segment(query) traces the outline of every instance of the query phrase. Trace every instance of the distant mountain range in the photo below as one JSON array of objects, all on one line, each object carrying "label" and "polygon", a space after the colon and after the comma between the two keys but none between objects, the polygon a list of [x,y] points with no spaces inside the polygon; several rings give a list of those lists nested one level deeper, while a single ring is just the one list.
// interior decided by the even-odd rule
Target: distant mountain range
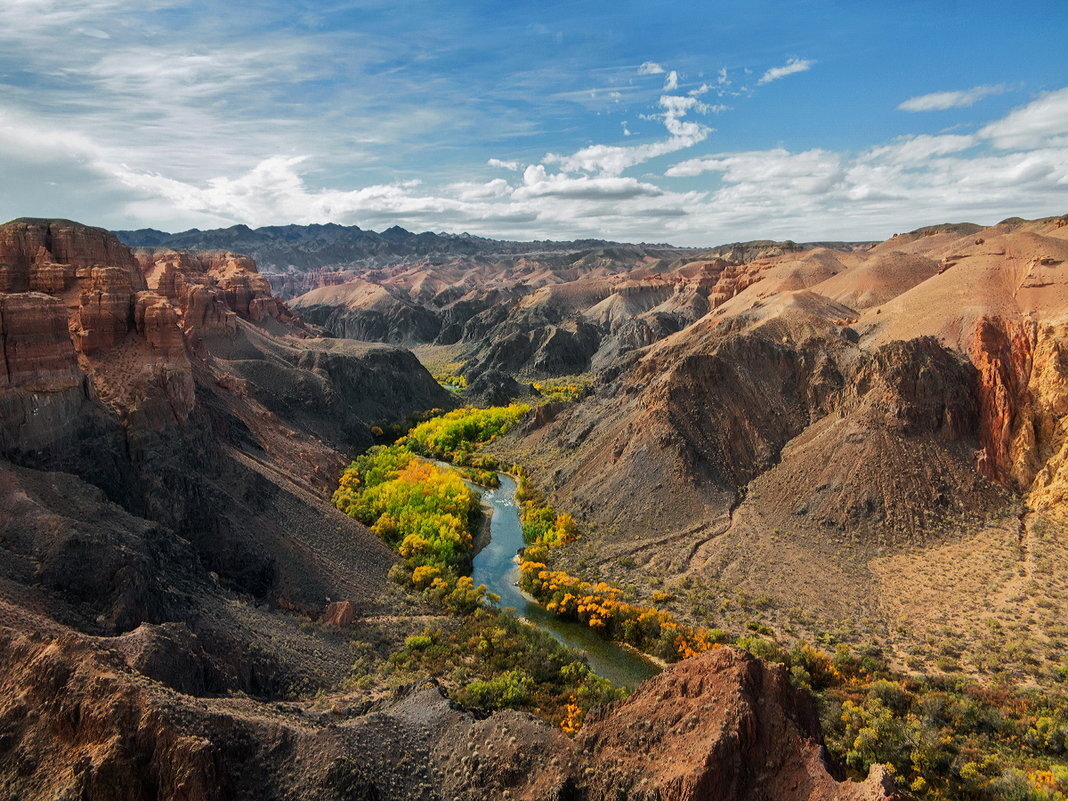
[{"label": "distant mountain range", "polygon": [[488,259],[504,261],[509,258],[599,252],[607,259],[626,261],[654,250],[658,255],[679,258],[717,257],[742,262],[765,255],[770,247],[778,251],[803,251],[817,246],[846,251],[869,243],[833,242],[805,243],[762,241],[729,244],[706,248],[685,248],[662,243],[622,243],[600,239],[515,241],[490,239],[473,235],[425,232],[416,234],[398,226],[379,232],[330,223],[326,224],[270,226],[253,229],[245,225],[209,230],[194,229],[173,234],[151,228],[114,232],[126,246],[198,251],[222,249],[251,256],[282,298],[291,298],[322,285],[337,284],[379,269],[421,260],[443,265],[458,259]]},{"label": "distant mountain range", "polygon": [[187,250],[230,250],[252,256],[262,271],[271,273],[300,272],[316,269],[345,269],[359,267],[374,267],[414,258],[561,252],[621,245],[603,240],[547,241],[522,242],[490,239],[471,235],[425,232],[416,234],[396,225],[380,233],[352,226],[328,224],[270,226],[253,229],[245,225],[209,230],[194,229],[173,234],[149,228],[115,233],[129,247],[163,247]]}]

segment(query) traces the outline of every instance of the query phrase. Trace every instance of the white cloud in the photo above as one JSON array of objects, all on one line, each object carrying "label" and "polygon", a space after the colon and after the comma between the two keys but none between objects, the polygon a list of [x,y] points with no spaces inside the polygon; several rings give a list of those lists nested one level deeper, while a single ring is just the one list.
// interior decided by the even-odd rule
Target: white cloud
[{"label": "white cloud", "polygon": [[470,182],[457,182],[446,187],[461,200],[470,201],[491,200],[501,198],[511,193],[512,188],[506,180],[498,178],[484,183]]},{"label": "white cloud", "polygon": [[1035,148],[1051,145],[1064,146],[1068,141],[1068,88],[1047,92],[1030,103],[1014,110],[1007,117],[986,126],[980,131],[980,135],[989,139],[997,147],[1002,149],[1023,148]]},{"label": "white cloud", "polygon": [[758,84],[763,85],[790,75],[802,72],[809,70],[815,62],[812,60],[804,59],[790,58],[785,65],[772,68],[766,71],[758,81]]},{"label": "white cloud", "polygon": [[[86,20],[97,19],[108,14],[125,9],[136,10],[142,5],[128,0],[6,0],[0,7],[0,24],[11,27],[21,33],[27,33],[56,26],[73,26]],[[142,7],[147,10],[163,7],[169,3],[146,0]]]},{"label": "white cloud", "polygon": [[774,185],[779,193],[815,194],[829,191],[832,186],[843,177],[842,157],[832,152],[818,149],[793,154],[781,147],[771,150],[727,154],[707,159],[693,159],[674,166],[665,173],[673,177],[687,177],[710,171],[721,172],[725,182],[736,186],[735,195],[756,193],[767,191]]},{"label": "white cloud", "polygon": [[[334,32],[275,38],[279,26],[242,29],[235,10],[226,20],[190,14],[195,30],[170,31],[164,18],[141,17],[139,8],[164,6],[164,0],[10,0],[0,4],[0,72],[36,75],[34,85],[5,84],[0,113],[0,170],[6,189],[0,201],[11,213],[69,216],[115,227],[162,227],[333,221],[377,228],[397,223],[418,230],[450,230],[516,238],[592,237],[701,244],[750,238],[866,238],[950,218],[991,222],[1014,213],[1028,217],[1063,212],[1068,194],[1068,89],[1048,93],[971,133],[897,137],[851,152],[819,149],[711,153],[712,130],[699,115],[716,113],[750,93],[757,76],[711,70],[697,89],[657,92],[661,85],[681,79],[650,61],[638,72],[665,77],[644,80],[630,67],[579,74],[570,63],[494,76],[493,83],[455,87],[432,66],[419,70],[419,45],[398,54],[405,42],[334,38]],[[614,137],[530,161],[529,153],[543,153],[548,129],[581,138],[581,109],[613,114],[601,120]],[[687,179],[691,192],[639,165],[675,153],[668,175]],[[814,62],[793,60],[764,74],[768,81],[806,69]],[[643,112],[640,137],[619,121]],[[380,69],[385,62],[402,64],[394,73]],[[495,159],[477,145],[492,141]]]},{"label": "white cloud", "polygon": [[1004,85],[983,85],[966,90],[937,92],[911,98],[901,103],[897,108],[904,111],[915,112],[944,110],[961,107],[970,107],[980,100],[989,95],[1001,93],[1007,90]]},{"label": "white cloud", "polygon": [[679,82],[679,77],[676,70],[672,70],[667,74],[663,88],[663,91],[674,91],[678,88]]},{"label": "white cloud", "polygon": [[972,135],[955,135],[948,134],[935,136],[925,135],[899,137],[889,144],[873,148],[866,153],[868,158],[904,165],[922,165],[933,157],[957,153],[970,149],[980,143],[980,139]]},{"label": "white cloud", "polygon": [[648,117],[661,120],[670,135],[668,139],[642,145],[624,146],[598,144],[583,148],[570,155],[548,154],[541,160],[543,164],[557,165],[564,173],[587,172],[617,177],[625,170],[654,158],[691,147],[705,140],[712,132],[711,128],[700,123],[682,119],[691,111],[700,111],[708,109],[693,96],[662,95],[658,103],[663,113]]},{"label": "white cloud", "polygon": [[605,199],[620,200],[643,196],[656,197],[664,194],[663,190],[651,184],[640,182],[633,178],[610,176],[587,176],[573,177],[558,173],[550,175],[543,165],[531,165],[524,171],[523,186],[515,190],[514,197],[518,200],[549,197],[561,197],[587,199]]},{"label": "white cloud", "polygon": [[[717,154],[681,161],[666,172],[674,178],[714,174],[709,190],[676,192],[651,180],[621,175],[626,168],[708,136],[707,129],[684,117],[704,104],[692,96],[663,95],[658,118],[672,136],[632,147],[597,145],[525,167],[521,180],[460,181],[436,189],[413,181],[372,184],[355,189],[326,189],[311,183],[318,167],[313,158],[280,155],[203,180],[187,180],[123,165],[120,152],[87,137],[9,114],[0,115],[0,171],[6,171],[5,158],[32,165],[59,164],[65,170],[90,169],[97,177],[96,196],[113,198],[124,192],[126,214],[176,214],[201,227],[245,222],[251,225],[337,221],[381,228],[396,223],[420,230],[471,230],[482,234],[523,238],[596,237],[695,244],[768,237],[803,239],[876,237],[945,219],[993,222],[1011,214],[1038,216],[1062,212],[1068,192],[1068,141],[1062,141],[1061,103],[1068,103],[1068,90],[1044,95],[976,133],[907,136],[855,153],[816,149],[794,152],[785,148]],[[991,145],[1015,141],[1018,149],[991,149]]]},{"label": "white cloud", "polygon": [[[672,166],[666,174],[673,177],[693,177],[710,172],[717,173],[721,184],[685,222],[686,229],[695,230],[703,220],[706,229],[731,230],[739,237],[844,238],[883,237],[895,230],[908,230],[934,221],[968,219],[989,224],[1011,214],[1034,217],[1062,213],[1068,193],[1068,139],[1057,135],[1067,123],[1054,123],[1062,99],[1050,93],[973,135],[906,136],[855,154],[814,149],[795,153],[782,148],[692,158]],[[1020,145],[1033,144],[1013,152],[991,152],[987,146],[999,137],[1013,137]]]}]

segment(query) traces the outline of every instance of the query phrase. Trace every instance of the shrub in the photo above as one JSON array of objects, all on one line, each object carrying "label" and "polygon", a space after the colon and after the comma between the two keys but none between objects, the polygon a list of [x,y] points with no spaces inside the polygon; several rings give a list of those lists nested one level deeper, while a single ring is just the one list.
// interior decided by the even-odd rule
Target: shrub
[{"label": "shrub", "polygon": [[405,647],[412,650],[420,650],[429,647],[433,641],[432,637],[424,634],[425,635],[412,635],[406,638],[405,643]]},{"label": "shrub", "polygon": [[517,670],[509,670],[487,681],[478,679],[467,685],[459,695],[460,702],[466,705],[486,709],[517,708],[529,702],[534,686],[534,680],[524,672]]}]

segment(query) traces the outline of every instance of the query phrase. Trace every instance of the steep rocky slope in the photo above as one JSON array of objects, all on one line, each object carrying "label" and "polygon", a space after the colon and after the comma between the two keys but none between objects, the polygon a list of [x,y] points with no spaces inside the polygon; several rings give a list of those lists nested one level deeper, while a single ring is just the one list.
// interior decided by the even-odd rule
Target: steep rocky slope
[{"label": "steep rocky slope", "polygon": [[[0,271],[14,290],[0,294],[0,347],[4,355],[0,386],[0,435],[5,513],[0,538],[5,554],[3,596],[24,602],[84,631],[108,635],[128,631],[143,622],[186,621],[215,658],[234,659],[242,642],[262,639],[280,686],[306,670],[252,630],[263,613],[227,601],[226,594],[241,593],[255,603],[317,615],[329,598],[375,603],[393,557],[366,529],[334,511],[324,497],[351,448],[371,443],[370,424],[402,420],[415,411],[452,402],[409,353],[379,346],[313,339],[274,296],[249,259],[229,254],[191,256],[170,251],[134,255],[107,232],[64,221],[19,220],[0,227]],[[233,669],[231,687],[248,689],[249,672]]]},{"label": "steep rocky slope", "polygon": [[[776,626],[812,637],[830,628],[859,631],[906,650],[937,627],[938,609],[968,609],[952,619],[985,643],[977,621],[988,616],[1029,641],[1029,659],[1053,658],[1056,624],[1047,612],[1063,603],[1064,539],[1034,539],[1030,531],[1065,531],[1066,339],[1068,316],[1068,225],[1063,217],[1030,222],[1014,219],[993,227],[938,226],[893,238],[866,250],[789,252],[747,263],[745,284],[691,325],[606,365],[594,394],[581,403],[549,410],[497,448],[529,466],[562,506],[580,512],[594,533],[571,549],[564,563],[652,593],[651,579],[671,581],[682,612],[711,624],[740,624],[759,611]],[[984,576],[946,556],[947,549],[971,547]],[[926,610],[908,602],[916,581],[923,582]],[[1032,595],[1014,593],[1016,575],[1026,575]],[[1023,634],[1020,620],[1030,614],[1045,622]],[[1032,538],[1045,549],[1041,560],[1028,550]],[[914,573],[926,552],[931,558],[921,577]]]}]

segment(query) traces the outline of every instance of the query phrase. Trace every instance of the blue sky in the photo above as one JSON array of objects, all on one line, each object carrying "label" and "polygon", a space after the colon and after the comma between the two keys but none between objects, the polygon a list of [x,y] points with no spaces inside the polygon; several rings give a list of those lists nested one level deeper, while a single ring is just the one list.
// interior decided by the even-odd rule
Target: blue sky
[{"label": "blue sky", "polygon": [[755,238],[876,238],[941,220],[991,222],[1007,217],[1068,213],[1068,5],[1062,2],[841,1],[707,2],[696,8],[637,2],[500,3],[480,2],[172,2],[165,0],[4,0],[0,19],[0,216],[63,216],[114,228],[151,226],[165,229],[335,221],[379,229],[391,226],[520,238],[587,236],[696,245]]}]

